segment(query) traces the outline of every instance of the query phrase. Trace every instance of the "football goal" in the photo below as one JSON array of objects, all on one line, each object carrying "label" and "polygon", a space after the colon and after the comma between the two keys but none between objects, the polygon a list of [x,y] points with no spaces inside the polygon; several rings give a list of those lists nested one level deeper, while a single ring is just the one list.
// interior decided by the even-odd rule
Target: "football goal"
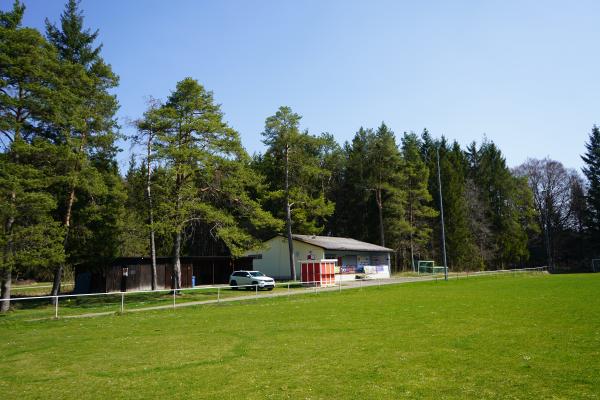
[{"label": "football goal", "polygon": [[419,260],[418,263],[418,268],[417,270],[419,274],[423,273],[427,274],[431,274],[444,273],[445,267],[441,266],[435,266],[435,262],[429,260],[425,261]]}]

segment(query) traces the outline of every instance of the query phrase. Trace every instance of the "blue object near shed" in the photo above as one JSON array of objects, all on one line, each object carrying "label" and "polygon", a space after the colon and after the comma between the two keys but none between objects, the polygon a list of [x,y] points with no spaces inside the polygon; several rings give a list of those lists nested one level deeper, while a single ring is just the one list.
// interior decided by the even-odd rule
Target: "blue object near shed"
[{"label": "blue object near shed", "polygon": [[195,287],[196,286],[195,282],[196,284],[196,277],[194,276],[192,276],[192,287]]}]

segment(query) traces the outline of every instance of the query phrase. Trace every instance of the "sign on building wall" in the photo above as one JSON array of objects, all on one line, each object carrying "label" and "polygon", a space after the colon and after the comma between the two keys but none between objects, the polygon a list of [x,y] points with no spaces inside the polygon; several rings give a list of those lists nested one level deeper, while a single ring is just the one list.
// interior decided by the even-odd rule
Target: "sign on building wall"
[{"label": "sign on building wall", "polygon": [[371,258],[367,255],[358,255],[357,258],[357,263],[359,267],[363,267],[371,264],[370,259]]},{"label": "sign on building wall", "polygon": [[388,265],[387,258],[385,255],[372,255],[371,257],[372,263],[370,264],[375,265]]}]

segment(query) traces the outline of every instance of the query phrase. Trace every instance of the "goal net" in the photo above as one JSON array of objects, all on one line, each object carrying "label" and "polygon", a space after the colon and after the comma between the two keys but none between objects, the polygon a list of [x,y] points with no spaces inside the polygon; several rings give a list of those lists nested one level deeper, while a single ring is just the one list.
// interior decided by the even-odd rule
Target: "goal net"
[{"label": "goal net", "polygon": [[445,267],[441,266],[435,266],[435,265],[434,261],[424,261],[420,260],[419,262],[418,260],[418,273],[421,274],[425,273],[426,274],[433,274],[444,273],[445,271]]},{"label": "goal net", "polygon": [[433,269],[435,264],[434,261],[427,261],[419,260],[418,263],[418,268],[417,270],[419,274],[424,273],[433,273]]}]

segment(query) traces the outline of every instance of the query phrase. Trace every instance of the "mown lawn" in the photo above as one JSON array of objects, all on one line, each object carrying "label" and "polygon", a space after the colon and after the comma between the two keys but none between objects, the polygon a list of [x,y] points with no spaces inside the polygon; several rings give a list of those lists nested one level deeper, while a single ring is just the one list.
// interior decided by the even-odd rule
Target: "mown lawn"
[{"label": "mown lawn", "polygon": [[11,318],[0,318],[0,399],[192,398],[237,399],[290,398],[380,399],[385,398],[562,398],[567,399],[598,398],[600,393],[600,274],[554,276],[538,274],[496,277],[483,277],[442,282],[425,282],[278,298],[93,318],[28,322]]},{"label": "mown lawn", "polygon": [[[59,301],[58,316],[63,317],[75,316],[83,314],[106,313],[119,313],[121,309],[121,292],[114,293],[102,293],[78,297],[61,297]],[[177,305],[193,302],[212,301],[234,297],[253,297],[267,293],[288,293],[287,285],[282,283],[272,291],[267,291],[262,289],[257,292],[251,287],[234,290],[224,284],[218,291],[216,287],[197,287],[193,289],[181,289],[175,299]],[[11,305],[11,312],[6,315],[0,315],[0,319],[8,320],[13,319],[29,321],[39,319],[54,318],[56,310],[49,299],[38,299],[30,296],[36,296],[36,294],[27,294],[24,300],[12,300]],[[170,307],[173,303],[173,295],[168,289],[155,292],[133,293],[124,293],[123,308],[124,312],[158,306]],[[296,290],[309,291],[299,284],[292,284],[290,290]],[[18,291],[14,297],[23,296]]]}]

